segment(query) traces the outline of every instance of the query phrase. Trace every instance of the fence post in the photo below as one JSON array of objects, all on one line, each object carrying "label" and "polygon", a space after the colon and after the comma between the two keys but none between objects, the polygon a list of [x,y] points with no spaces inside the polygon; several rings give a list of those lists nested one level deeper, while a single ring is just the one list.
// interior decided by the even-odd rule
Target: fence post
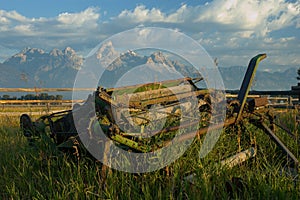
[{"label": "fence post", "polygon": [[[300,102],[300,90],[298,90],[298,102]],[[298,84],[298,87],[300,87],[300,81]]]},{"label": "fence post", "polygon": [[293,105],[292,97],[290,95],[288,98],[288,105],[291,106]]}]

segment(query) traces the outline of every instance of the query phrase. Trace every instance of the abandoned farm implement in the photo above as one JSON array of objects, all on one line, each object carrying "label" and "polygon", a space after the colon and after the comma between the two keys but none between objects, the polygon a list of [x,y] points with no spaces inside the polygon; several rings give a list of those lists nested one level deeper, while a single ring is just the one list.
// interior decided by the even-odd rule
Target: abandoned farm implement
[{"label": "abandoned farm implement", "polygon": [[[89,141],[104,152],[109,146],[107,141],[111,141],[120,148],[128,152],[146,153],[154,152],[174,143],[179,143],[187,141],[213,131],[231,128],[237,132],[238,152],[243,153],[240,143],[241,137],[246,133],[245,128],[246,124],[250,124],[264,131],[284,152],[294,167],[298,169],[299,161],[289,148],[275,134],[277,126],[292,135],[290,131],[277,124],[275,118],[274,110],[268,106],[268,99],[264,97],[258,98],[249,98],[248,96],[259,62],[265,58],[267,54],[259,54],[251,59],[246,73],[237,97],[224,100],[224,92],[216,90],[199,89],[195,83],[204,80],[200,78],[186,78],[115,88],[106,88],[98,87],[82,105],[75,104],[71,110],[67,110],[42,116],[33,122],[27,113],[20,116],[20,125],[24,135],[31,141],[38,139],[43,135],[50,137],[59,150],[75,153],[79,157],[88,154],[81,140]],[[246,157],[254,156],[257,149],[254,142],[249,142],[249,149],[245,151]],[[224,162],[230,166],[236,163],[238,159],[232,158]],[[219,105],[224,105],[225,110],[219,111]],[[110,159],[103,155],[102,159]],[[104,133],[105,137],[99,133]]]}]

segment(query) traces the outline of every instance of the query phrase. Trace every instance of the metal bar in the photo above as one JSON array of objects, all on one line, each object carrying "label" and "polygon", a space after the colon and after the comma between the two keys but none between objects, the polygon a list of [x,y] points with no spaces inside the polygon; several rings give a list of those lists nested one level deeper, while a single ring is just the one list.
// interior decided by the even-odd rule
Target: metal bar
[{"label": "metal bar", "polygon": [[266,54],[259,54],[251,59],[248,66],[244,79],[241,86],[240,91],[237,98],[240,103],[240,106],[238,112],[237,112],[238,114],[236,119],[239,120],[241,116],[246,102],[247,96],[250,90],[250,88],[254,78],[256,70],[260,61],[266,58]]},{"label": "metal bar", "polygon": [[289,136],[296,140],[296,136],[286,127],[279,122],[280,123],[274,123],[273,121],[273,124],[277,126],[283,130],[287,133],[288,133]]},{"label": "metal bar", "polygon": [[[226,166],[230,168],[231,168],[237,165],[238,164],[240,164],[251,158],[256,156],[256,154],[257,150],[254,148],[252,147],[248,149],[233,156],[226,159],[220,162],[222,166]],[[194,173],[189,175],[185,177],[184,176],[184,181],[185,180],[193,184],[195,183],[196,174]],[[215,164],[218,165],[218,163]]]},{"label": "metal bar", "polygon": [[[236,94],[227,93],[225,94],[226,98],[237,98],[238,95]],[[261,95],[248,95],[247,98],[260,98]]]},{"label": "metal bar", "polygon": [[275,108],[280,109],[295,109],[295,106],[287,105],[270,105],[268,106],[274,108],[277,109]]},{"label": "metal bar", "polygon": [[136,89],[140,87],[150,86],[156,84],[156,85],[160,84],[164,85],[165,83],[166,85],[171,84],[173,85],[174,83],[174,86],[179,84],[185,82],[192,80],[194,80],[192,78],[188,77],[184,78],[183,78],[171,80],[167,80],[158,82],[146,83],[133,85],[121,87],[113,88],[109,88],[105,91],[110,92],[111,92],[123,90],[132,89]]},{"label": "metal bar", "polygon": [[230,168],[231,168],[246,161],[248,159],[252,157],[255,157],[256,155],[257,150],[253,147],[252,147],[248,149],[230,157],[220,162],[222,166],[226,166]]},{"label": "metal bar", "polygon": [[[300,92],[300,91],[292,90],[289,90],[285,91],[249,91],[248,95],[270,95],[274,96],[287,95],[298,95]],[[239,92],[239,90],[226,90],[224,91],[228,94],[238,94]]]},{"label": "metal bar", "polygon": [[[235,123],[236,119],[235,117],[232,117],[228,119],[223,123],[225,124],[218,124],[209,126],[202,128],[195,132],[191,132],[184,134],[180,136],[176,139],[176,142],[182,142],[204,134],[207,133],[208,130],[216,130],[220,129],[224,127],[227,127]],[[166,141],[164,146],[168,145],[169,144],[173,142],[171,141]]]},{"label": "metal bar", "polygon": [[299,166],[299,162],[298,160],[294,155],[284,144],[272,131],[265,123],[261,123],[262,126],[268,134],[271,139],[285,152],[286,152],[289,157],[294,161],[295,165]]},{"label": "metal bar", "polygon": [[193,96],[195,97],[201,95],[207,94],[209,93],[208,90],[200,90],[196,91],[193,91],[185,93],[180,94],[172,95],[165,97],[163,97],[155,99],[143,101],[141,103],[142,107],[153,104],[157,104],[165,102],[179,101],[179,100]]},{"label": "metal bar", "polygon": [[292,90],[296,90],[300,91],[300,86],[292,86],[291,88]]},{"label": "metal bar", "polygon": [[120,143],[129,147],[137,150],[141,152],[148,152],[150,149],[149,150],[148,146],[140,144],[140,143],[134,141],[117,134],[116,135],[112,135],[111,138],[115,141]]},{"label": "metal bar", "polygon": [[116,101],[123,101],[123,97],[124,98],[131,101],[141,101],[159,98],[170,96],[176,94],[176,95],[182,93],[189,92],[193,91],[194,88],[190,85],[180,85],[178,86],[177,86],[165,88],[160,89],[143,91],[143,92],[132,93],[124,95],[117,95],[116,97]]}]

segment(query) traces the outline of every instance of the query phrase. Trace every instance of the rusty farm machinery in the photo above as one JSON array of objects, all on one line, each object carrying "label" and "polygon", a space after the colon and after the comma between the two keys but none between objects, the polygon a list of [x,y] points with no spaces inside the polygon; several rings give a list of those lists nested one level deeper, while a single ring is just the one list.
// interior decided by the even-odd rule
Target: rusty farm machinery
[{"label": "rusty farm machinery", "polygon": [[[265,97],[249,99],[248,94],[259,62],[265,58],[267,54],[259,54],[251,59],[239,92],[236,99],[224,99],[218,90],[212,91],[205,89],[200,89],[194,84],[203,78],[185,78],[114,88],[105,88],[99,87],[82,105],[74,104],[73,109],[42,116],[33,122],[27,113],[20,116],[20,125],[24,135],[32,140],[43,135],[49,136],[58,149],[65,151],[71,151],[80,157],[84,149],[81,141],[88,141],[95,148],[99,148],[104,152],[106,146],[103,137],[112,142],[124,151],[143,153],[154,152],[173,143],[175,137],[177,142],[183,142],[204,134],[209,131],[220,130],[227,127],[236,127],[238,138],[243,134],[242,125],[247,122],[264,131],[286,154],[289,159],[298,167],[299,162],[295,156],[275,134],[274,128],[276,125],[272,111],[268,106],[268,101]],[[225,106],[224,118],[219,124],[219,115],[217,106],[222,104]],[[246,156],[255,154],[256,149],[252,146],[248,151],[244,151]],[[224,162],[234,165],[236,158]],[[217,105],[213,108],[212,104]],[[103,133],[102,137],[99,132]]]}]

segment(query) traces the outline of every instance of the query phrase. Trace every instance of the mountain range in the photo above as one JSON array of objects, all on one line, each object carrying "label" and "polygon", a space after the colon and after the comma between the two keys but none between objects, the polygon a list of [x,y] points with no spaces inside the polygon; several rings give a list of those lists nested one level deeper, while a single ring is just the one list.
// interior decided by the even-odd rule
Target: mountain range
[{"label": "mountain range", "polygon": [[[49,52],[36,48],[27,48],[9,58],[0,64],[0,87],[14,88],[27,87],[46,87],[44,88],[56,87],[60,88],[65,87],[69,88],[73,87],[75,78],[78,71],[84,67],[85,59],[79,55],[71,47],[67,47],[63,50],[55,49]],[[95,52],[93,56],[96,64],[103,65],[110,63],[106,69],[98,69],[103,70],[103,74],[99,82],[99,84],[105,87],[112,87],[116,85],[118,80],[123,79],[128,84],[133,84],[132,77],[138,77],[142,81],[147,81],[151,74],[156,74],[152,79],[173,79],[178,77],[178,75],[197,77],[201,76],[195,68],[182,59],[177,59],[165,52],[161,51],[155,51],[148,54],[141,52],[137,52],[130,50],[124,53],[120,53],[114,49],[113,44],[109,42]],[[293,68],[289,68],[283,72],[273,72],[257,71],[252,89],[257,90],[290,90],[291,86],[297,84],[297,69]],[[232,66],[230,67],[218,67],[223,79],[226,89],[239,89],[246,70],[246,66]],[[136,70],[137,75],[128,73]],[[142,66],[135,70],[131,70],[138,66]],[[116,58],[111,62],[111,58]]]}]

